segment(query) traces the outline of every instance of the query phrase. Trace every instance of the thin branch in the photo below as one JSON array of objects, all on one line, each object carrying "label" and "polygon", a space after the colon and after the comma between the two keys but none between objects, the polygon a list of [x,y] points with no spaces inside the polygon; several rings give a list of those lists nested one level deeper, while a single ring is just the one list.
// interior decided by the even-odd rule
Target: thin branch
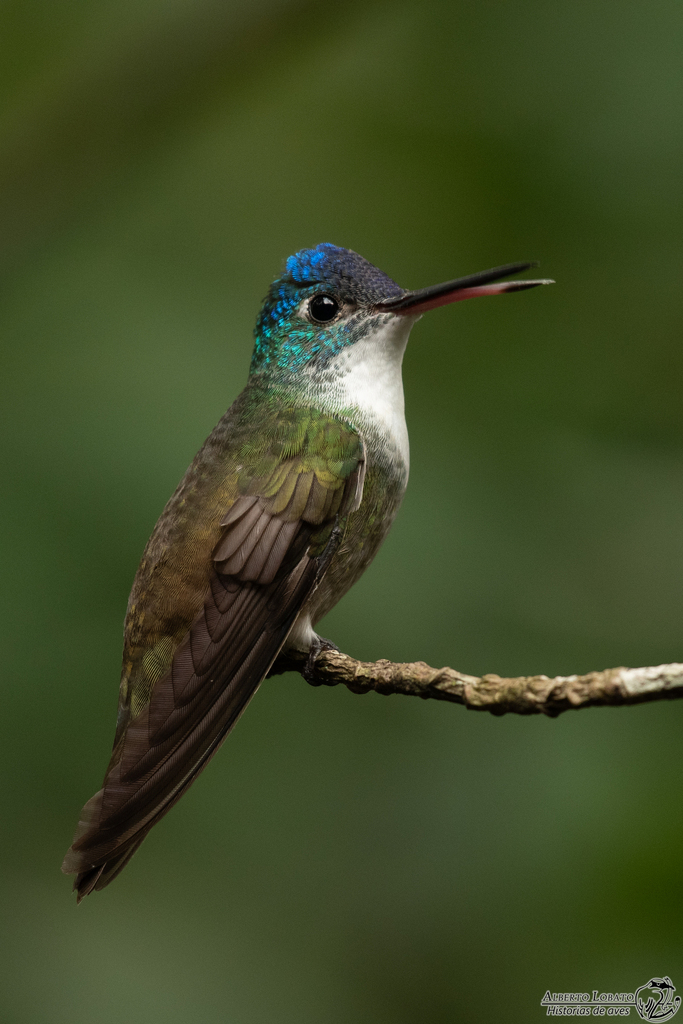
[{"label": "thin branch", "polygon": [[613,668],[581,675],[550,677],[544,675],[504,678],[491,674],[479,677],[464,674],[449,668],[434,669],[423,662],[395,663],[385,660],[374,662],[360,662],[339,651],[323,649],[309,670],[306,655],[290,652],[278,659],[270,674],[292,670],[301,672],[312,685],[346,685],[353,693],[365,693],[372,690],[385,695],[396,693],[455,702],[473,710],[482,710],[501,715],[509,712],[523,715],[540,713],[553,717],[566,710],[599,705],[618,706],[683,697],[683,663],[640,668]]}]

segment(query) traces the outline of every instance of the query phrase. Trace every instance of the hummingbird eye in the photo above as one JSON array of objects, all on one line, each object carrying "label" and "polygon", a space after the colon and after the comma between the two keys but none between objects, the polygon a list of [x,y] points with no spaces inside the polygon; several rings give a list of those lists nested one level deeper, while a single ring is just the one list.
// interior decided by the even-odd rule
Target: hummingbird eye
[{"label": "hummingbird eye", "polygon": [[336,299],[329,295],[325,294],[320,294],[313,296],[309,303],[308,309],[310,317],[314,322],[323,323],[327,323],[333,320],[337,315],[340,309],[340,304]]}]

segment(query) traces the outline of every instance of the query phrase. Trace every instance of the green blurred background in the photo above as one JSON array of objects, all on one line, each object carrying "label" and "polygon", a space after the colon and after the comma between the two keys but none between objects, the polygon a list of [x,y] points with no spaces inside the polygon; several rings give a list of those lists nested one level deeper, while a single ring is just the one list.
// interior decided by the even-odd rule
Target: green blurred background
[{"label": "green blurred background", "polygon": [[538,258],[555,288],[437,310],[415,328],[404,367],[413,467],[408,495],[394,530],[371,570],[323,625],[323,633],[360,658],[422,659],[476,673],[564,673],[683,660],[683,372],[682,321],[683,9],[678,2],[430,0],[424,3],[188,0],[5,0],[0,9],[0,302],[2,310],[2,822],[0,1020],[5,1024],[442,1024],[541,1020],[544,990],[631,989],[667,972],[683,990],[682,703],[586,711],[552,720],[476,715],[440,703],[310,688],[296,675],[267,681],[221,754],[111,887],[77,907],[59,867],[83,803],[100,784],[113,735],[124,608],[137,561],[159,513],[198,446],[245,382],[258,303],[289,253],[324,240],[355,249],[410,288],[506,262]]}]

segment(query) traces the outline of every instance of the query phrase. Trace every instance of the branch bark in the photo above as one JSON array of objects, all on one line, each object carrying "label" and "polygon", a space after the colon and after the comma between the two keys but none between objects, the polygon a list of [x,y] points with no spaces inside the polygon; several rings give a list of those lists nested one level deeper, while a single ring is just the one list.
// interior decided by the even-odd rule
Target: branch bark
[{"label": "branch bark", "polygon": [[395,693],[454,702],[472,710],[488,711],[494,714],[543,714],[553,717],[567,710],[593,706],[619,706],[683,697],[683,663],[640,668],[613,668],[581,675],[560,676],[552,678],[542,675],[506,678],[493,674],[476,677],[448,668],[434,669],[423,662],[395,663],[385,660],[374,662],[360,662],[339,651],[324,649],[309,668],[307,654],[291,652],[279,658],[270,675],[292,670],[301,672],[311,685],[345,685],[354,693],[376,692],[387,695]]}]

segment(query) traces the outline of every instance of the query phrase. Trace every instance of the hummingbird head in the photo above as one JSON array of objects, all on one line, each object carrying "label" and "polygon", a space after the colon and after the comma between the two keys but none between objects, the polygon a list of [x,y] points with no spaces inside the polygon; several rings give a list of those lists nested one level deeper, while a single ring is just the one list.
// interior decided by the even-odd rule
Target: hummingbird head
[{"label": "hummingbird head", "polygon": [[287,259],[284,273],[273,282],[261,308],[255,330],[255,344],[250,374],[285,374],[309,367],[322,366],[347,347],[400,321],[406,329],[399,332],[407,338],[410,326],[428,309],[470,297],[524,289],[551,282],[539,280],[493,283],[530,267],[531,263],[512,264],[416,291],[406,291],[380,270],[355,252],[325,242],[312,249],[303,249]]},{"label": "hummingbird head", "polygon": [[312,249],[301,250],[287,259],[284,273],[272,283],[261,309],[255,329],[255,345],[251,367],[252,374],[264,371],[295,371],[307,365],[324,362],[365,334],[370,327],[376,305],[388,298],[401,298],[405,292],[386,275],[355,252],[325,242]]}]

